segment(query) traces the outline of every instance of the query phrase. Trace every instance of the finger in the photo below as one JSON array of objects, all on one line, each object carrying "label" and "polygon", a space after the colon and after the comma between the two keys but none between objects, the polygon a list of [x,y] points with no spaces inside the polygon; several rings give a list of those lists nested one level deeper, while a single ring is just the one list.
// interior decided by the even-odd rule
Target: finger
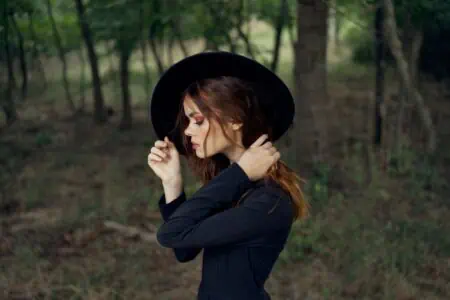
[{"label": "finger", "polygon": [[280,159],[281,155],[281,153],[277,151],[274,155],[275,156],[273,156],[275,161],[278,161]]},{"label": "finger", "polygon": [[164,140],[167,144],[168,146],[168,148],[172,148],[175,147],[174,143],[172,141],[171,142],[167,136],[166,136]]},{"label": "finger", "polygon": [[261,145],[262,145],[262,144],[268,137],[268,135],[266,134],[264,134],[258,138],[250,147],[257,147]]},{"label": "finger", "polygon": [[160,162],[163,160],[162,158],[152,153],[151,153],[148,158],[149,161],[153,161]]},{"label": "finger", "polygon": [[167,156],[167,154],[161,150],[155,147],[152,147],[151,152],[152,153],[159,156],[163,158],[166,158]]},{"label": "finger", "polygon": [[262,148],[269,149],[273,146],[271,142],[269,141],[265,143],[261,146],[264,147]]},{"label": "finger", "polygon": [[277,153],[277,149],[275,147],[271,147],[271,148],[267,150],[269,151],[270,155],[275,155],[273,154]]},{"label": "finger", "polygon": [[167,142],[159,140],[155,142],[155,147],[162,148],[166,148],[168,146]]}]

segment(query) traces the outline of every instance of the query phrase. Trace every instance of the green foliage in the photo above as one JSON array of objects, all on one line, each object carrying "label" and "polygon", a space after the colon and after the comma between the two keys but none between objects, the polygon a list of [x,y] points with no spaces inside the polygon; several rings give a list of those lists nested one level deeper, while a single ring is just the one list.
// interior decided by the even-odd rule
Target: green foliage
[{"label": "green foliage", "polygon": [[[280,12],[281,1],[273,0],[259,0],[254,2],[254,8],[252,5],[251,9],[254,10],[254,14],[257,19],[264,21],[274,26],[278,21],[279,16]],[[287,19],[283,20],[290,26],[292,26],[295,24],[296,8],[297,4],[295,0],[287,0],[288,10],[289,14]]]},{"label": "green foliage", "polygon": [[397,154],[393,153],[390,157],[388,171],[391,176],[398,176],[405,177],[409,179],[410,192],[414,195],[419,195],[427,191],[436,191],[442,188],[447,184],[445,179],[439,172],[438,166],[434,157],[426,153],[419,152],[410,145],[406,141],[399,150]]},{"label": "green foliage", "polygon": [[52,137],[49,133],[45,132],[40,132],[36,135],[35,140],[35,142],[36,146],[40,147],[48,145],[52,143]]},{"label": "green foliage", "polygon": [[114,46],[115,51],[129,56],[136,46],[142,34],[141,27],[141,18],[139,15],[139,10],[144,8],[140,2],[135,0],[131,1],[127,0],[118,0],[112,1],[102,0],[90,1],[87,10],[87,17],[91,30],[94,32],[95,40],[99,41],[112,41]]},{"label": "green foliage", "polygon": [[318,254],[324,252],[324,244],[322,243],[323,235],[321,226],[321,222],[317,222],[312,219],[308,219],[308,220],[302,223],[294,223],[294,229],[288,239],[287,244],[280,256],[283,261],[300,261],[305,259],[312,254]]},{"label": "green foliage", "polygon": [[305,191],[314,207],[315,204],[324,205],[328,199],[329,192],[328,189],[329,178],[331,169],[328,164],[319,163],[314,166],[314,175],[310,178],[308,180],[305,186]]}]

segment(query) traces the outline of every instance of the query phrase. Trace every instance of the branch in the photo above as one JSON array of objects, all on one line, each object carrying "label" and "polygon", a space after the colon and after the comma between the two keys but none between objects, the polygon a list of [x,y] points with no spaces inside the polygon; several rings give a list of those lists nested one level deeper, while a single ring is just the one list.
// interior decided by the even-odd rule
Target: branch
[{"label": "branch", "polygon": [[111,221],[106,221],[102,224],[104,224],[105,228],[111,229],[119,232],[127,236],[128,237],[138,237],[147,242],[157,242],[156,235],[154,234],[147,233],[135,227],[122,225],[118,223]]},{"label": "branch", "polygon": [[436,134],[431,115],[429,110],[425,104],[423,97],[417,89],[412,83],[410,72],[410,69],[404,55],[398,33],[395,18],[395,13],[393,4],[391,0],[384,0],[384,4],[386,12],[385,17],[385,26],[386,38],[396,62],[402,83],[406,89],[409,98],[416,102],[421,120],[428,134],[428,142],[427,149],[429,153],[433,153],[436,148]]}]

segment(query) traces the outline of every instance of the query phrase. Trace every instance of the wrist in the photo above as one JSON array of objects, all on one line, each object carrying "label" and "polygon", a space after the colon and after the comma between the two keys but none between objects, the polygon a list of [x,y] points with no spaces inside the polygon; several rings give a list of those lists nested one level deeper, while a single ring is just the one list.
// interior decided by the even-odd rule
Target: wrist
[{"label": "wrist", "polygon": [[167,204],[177,199],[183,191],[183,181],[181,177],[177,177],[179,178],[175,178],[164,180],[162,183],[165,196],[165,199]]},{"label": "wrist", "polygon": [[162,180],[162,184],[166,186],[174,186],[181,185],[183,181],[182,176],[180,175],[177,176],[165,179]]},{"label": "wrist", "polygon": [[236,163],[247,177],[249,180],[253,180],[250,177],[250,176],[247,170],[247,165],[246,167],[245,162],[238,161],[237,163],[236,161]]}]

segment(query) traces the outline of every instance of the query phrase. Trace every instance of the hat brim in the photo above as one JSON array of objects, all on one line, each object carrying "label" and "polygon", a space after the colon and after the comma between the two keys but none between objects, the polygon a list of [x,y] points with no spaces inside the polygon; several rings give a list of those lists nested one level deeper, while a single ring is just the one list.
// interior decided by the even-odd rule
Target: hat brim
[{"label": "hat brim", "polygon": [[182,95],[189,85],[198,80],[226,76],[233,76],[247,81],[255,85],[264,96],[259,99],[261,107],[273,131],[272,141],[278,140],[292,125],[295,113],[294,99],[289,89],[275,73],[256,61],[241,55],[227,52],[219,51],[215,52],[204,52],[190,56],[171,66],[160,78],[153,91],[150,103],[150,118],[158,139],[163,139],[166,135],[174,142],[180,154],[185,154],[181,134],[178,130],[174,130],[177,116],[181,107]]}]

